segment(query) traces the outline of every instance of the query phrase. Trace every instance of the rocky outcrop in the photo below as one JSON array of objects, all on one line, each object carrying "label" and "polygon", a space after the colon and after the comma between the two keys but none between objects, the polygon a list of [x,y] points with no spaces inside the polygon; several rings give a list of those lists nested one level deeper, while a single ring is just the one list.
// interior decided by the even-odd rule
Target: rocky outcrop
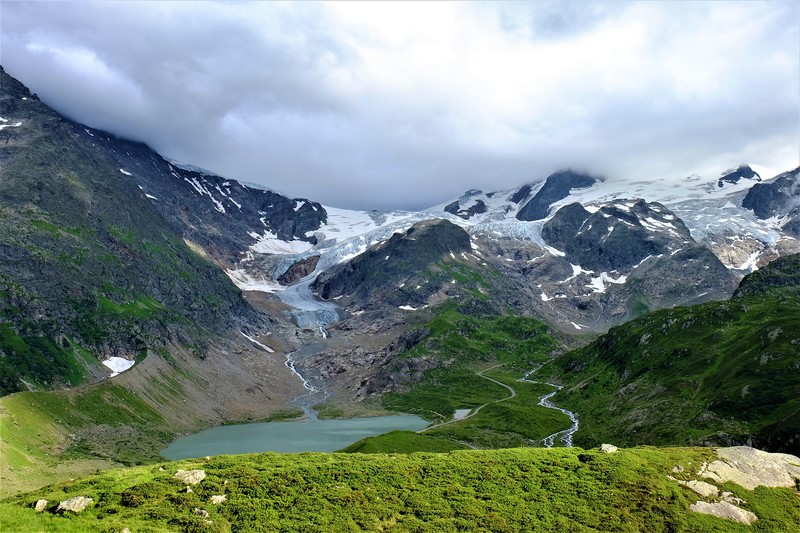
[{"label": "rocky outcrop", "polygon": [[444,211],[457,216],[463,219],[468,220],[477,214],[482,214],[487,212],[487,207],[484,201],[480,199],[476,200],[469,205],[469,207],[462,207],[462,202],[466,205],[473,196],[481,194],[481,191],[471,190],[464,194],[460,200],[456,200],[444,207]]},{"label": "rocky outcrop", "polygon": [[598,179],[589,175],[567,170],[557,172],[549,176],[544,184],[529,202],[520,209],[516,216],[519,221],[532,221],[544,219],[548,216],[552,204],[567,197],[572,189],[591,187]]},{"label": "rocky outcrop", "polygon": [[289,285],[299,281],[313,272],[316,268],[320,258],[319,254],[301,259],[294,263],[281,275],[277,279],[278,282],[282,284]]},{"label": "rocky outcrop", "polygon": [[737,169],[726,172],[718,181],[718,187],[723,188],[725,183],[736,184],[742,179],[745,179],[757,181],[761,181],[760,175],[747,165],[740,165]]},{"label": "rocky outcrop", "polygon": [[759,219],[767,219],[775,216],[796,215],[800,207],[800,168],[782,174],[767,182],[757,184],[752,187],[742,201],[742,207],[752,210]]},{"label": "rocky outcrop", "polygon": [[523,201],[528,198],[532,190],[532,186],[527,184],[516,191],[509,199],[512,203],[519,204]]},{"label": "rocky outcrop", "polygon": [[[447,221],[439,219],[417,223],[404,233],[396,233],[387,241],[374,247],[347,263],[321,274],[312,285],[312,289],[318,292],[322,298],[329,299],[345,295],[350,295],[357,299],[379,299],[384,295],[404,285],[413,277],[425,271],[435,263],[448,256],[470,251],[470,237],[463,229]],[[422,302],[438,288],[431,283],[407,295]]]},{"label": "rocky outcrop", "polygon": [[573,203],[561,208],[542,228],[542,236],[547,244],[566,253],[570,262],[592,270],[605,271],[631,268],[650,256],[668,253],[682,248],[685,242],[694,243],[689,231],[680,219],[668,209],[659,203],[648,203],[641,199],[631,200],[621,200],[606,204],[593,213],[587,210],[579,203]]},{"label": "rocky outcrop", "polygon": [[718,459],[702,467],[697,474],[720,483],[730,482],[735,483],[749,490],[754,490],[757,486],[794,488],[800,480],[800,458],[789,454],[771,453],[744,446],[721,448],[717,450]]}]

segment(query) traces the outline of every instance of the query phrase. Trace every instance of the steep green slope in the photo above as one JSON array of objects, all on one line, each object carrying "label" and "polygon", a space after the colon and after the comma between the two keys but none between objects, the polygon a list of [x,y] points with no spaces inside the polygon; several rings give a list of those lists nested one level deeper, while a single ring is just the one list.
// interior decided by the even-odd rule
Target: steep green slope
[{"label": "steep green slope", "polygon": [[607,441],[624,444],[717,444],[748,443],[774,451],[800,452],[800,296],[797,291],[798,255],[778,260],[743,280],[736,297],[728,301],[659,311],[612,329],[590,345],[560,357],[541,371],[563,379],[565,386],[552,400],[580,414],[581,424],[575,442],[584,445]]},{"label": "steep green slope", "polygon": [[133,181],[114,164],[112,157],[77,133],[80,126],[63,119],[32,95],[24,86],[0,70],[2,115],[16,126],[2,129],[0,156],[0,351],[0,395],[27,389],[55,388],[90,381],[108,374],[98,366],[97,358],[114,355],[132,358],[147,348],[162,346],[171,339],[193,346],[201,356],[207,335],[257,317],[221,271],[191,250],[166,223]]},{"label": "steep green slope", "polygon": [[[563,449],[522,449],[398,455],[323,454],[218,456],[214,458],[111,471],[47,488],[0,503],[0,529],[7,531],[223,531],[497,531],[730,532],[800,532],[800,501],[794,488],[757,488],[751,491],[729,483],[721,486],[746,502],[739,505],[759,518],[749,527],[729,520],[691,512],[689,505],[703,498],[667,475],[692,480],[698,465],[715,457],[711,449],[630,449],[607,455],[596,450]],[[59,501],[81,495],[94,501],[81,513],[54,513]],[[173,477],[178,469],[203,469],[206,479],[188,489],[186,484]],[[38,499],[49,500],[41,514],[31,508]],[[224,502],[211,503],[212,496],[224,496]]]}]

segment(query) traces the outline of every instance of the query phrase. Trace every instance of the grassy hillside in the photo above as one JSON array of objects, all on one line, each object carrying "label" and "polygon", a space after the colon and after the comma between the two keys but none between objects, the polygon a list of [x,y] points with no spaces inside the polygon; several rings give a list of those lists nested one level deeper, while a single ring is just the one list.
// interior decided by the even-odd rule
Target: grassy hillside
[{"label": "grassy hillside", "polygon": [[[741,506],[760,518],[751,527],[689,511],[689,506],[701,497],[669,478],[668,474],[691,480],[693,470],[713,455],[712,449],[628,449],[614,454],[563,448],[559,449],[516,449],[493,451],[458,451],[445,454],[378,455],[324,454],[218,456],[208,459],[109,471],[0,502],[0,528],[4,531],[168,531],[460,531],[501,531],[736,532],[800,532],[800,505],[794,489],[757,489],[752,492],[730,483],[722,486],[747,502]],[[92,497],[93,503],[82,513],[53,514],[58,502],[73,496]],[[178,469],[203,469],[207,478],[189,490],[173,476]],[[39,499],[48,499],[47,510],[37,514],[31,506]],[[225,502],[212,505],[210,497],[225,495]],[[674,466],[684,467],[686,474],[672,474]]]},{"label": "grassy hillside", "polygon": [[558,412],[537,405],[539,398],[554,389],[547,385],[520,382],[526,371],[550,359],[561,343],[549,333],[548,327],[536,319],[511,315],[495,316],[475,316],[462,314],[462,301],[451,301],[436,309],[431,320],[405,335],[414,342],[406,352],[396,358],[366,385],[373,390],[383,390],[382,406],[390,410],[412,413],[438,423],[451,420],[456,410],[478,411],[467,419],[448,423],[427,431],[424,436],[400,433],[368,439],[351,447],[347,451],[400,451],[453,449],[465,446],[484,448],[510,447],[537,444],[543,437],[570,426],[568,417]]},{"label": "grassy hillside", "polygon": [[751,443],[772,450],[800,454],[800,299],[794,285],[787,285],[781,271],[797,272],[798,259],[794,255],[743,280],[741,295],[727,301],[660,311],[612,329],[589,346],[561,356],[541,371],[563,380],[567,386],[553,398],[554,402],[579,412],[582,426],[576,436],[576,443],[587,445],[603,441],[619,442],[627,445],[644,444],[662,445]]}]

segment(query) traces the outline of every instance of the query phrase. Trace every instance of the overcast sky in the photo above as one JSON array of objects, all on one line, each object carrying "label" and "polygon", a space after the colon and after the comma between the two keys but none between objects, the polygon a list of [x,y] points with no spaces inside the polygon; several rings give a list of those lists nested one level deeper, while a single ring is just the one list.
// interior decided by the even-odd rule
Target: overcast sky
[{"label": "overcast sky", "polygon": [[558,169],[571,166],[617,179],[677,179],[695,173],[712,178],[744,161],[782,172],[800,163],[800,2],[680,2],[387,3],[256,3],[174,2],[28,3],[0,1],[0,60],[8,72],[22,81],[45,102],[72,119],[147,143],[162,154],[240,180],[260,183],[289,195],[308,197],[328,205],[356,208],[423,208],[473,188],[496,190],[539,180]]}]

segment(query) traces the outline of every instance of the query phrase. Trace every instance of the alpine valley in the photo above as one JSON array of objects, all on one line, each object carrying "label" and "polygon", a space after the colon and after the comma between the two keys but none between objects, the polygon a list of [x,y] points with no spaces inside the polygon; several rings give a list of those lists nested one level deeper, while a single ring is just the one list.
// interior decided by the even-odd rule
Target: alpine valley
[{"label": "alpine valley", "polygon": [[[692,175],[677,185],[651,180],[628,182],[566,169],[504,191],[470,190],[423,211],[358,211],[335,208],[230,179],[161,156],[147,146],[72,121],[55,112],[0,67],[0,492],[0,531],[800,531],[800,291],[800,168],[773,175],[744,163],[713,177]],[[306,423],[397,414],[415,414],[430,424],[420,431],[396,431],[354,442],[339,453],[230,455],[167,462],[159,453],[177,438],[216,426],[254,422]],[[90,499],[78,512],[57,505],[79,496]]]}]

